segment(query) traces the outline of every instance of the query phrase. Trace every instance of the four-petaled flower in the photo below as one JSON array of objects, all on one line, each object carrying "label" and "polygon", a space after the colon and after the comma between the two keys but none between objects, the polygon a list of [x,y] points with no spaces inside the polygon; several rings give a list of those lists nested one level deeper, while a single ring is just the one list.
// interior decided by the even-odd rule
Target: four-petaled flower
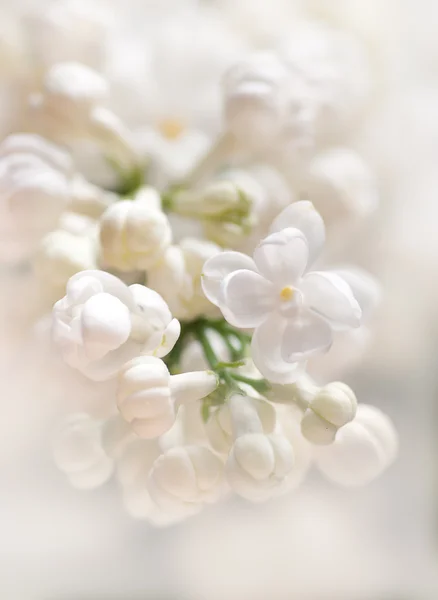
[{"label": "four-petaled flower", "polygon": [[265,378],[277,383],[291,383],[302,374],[305,361],[316,354],[327,350],[333,342],[333,330],[359,327],[361,319],[361,309],[348,284],[338,274],[328,271],[308,271],[325,242],[325,230],[323,221],[310,202],[301,201],[289,206],[276,218],[271,227],[271,233],[256,246],[252,259],[246,255],[236,252],[224,252],[210,259],[205,263],[203,273],[203,290],[209,300],[218,306],[229,323],[240,328],[255,328],[252,343],[252,359]]}]

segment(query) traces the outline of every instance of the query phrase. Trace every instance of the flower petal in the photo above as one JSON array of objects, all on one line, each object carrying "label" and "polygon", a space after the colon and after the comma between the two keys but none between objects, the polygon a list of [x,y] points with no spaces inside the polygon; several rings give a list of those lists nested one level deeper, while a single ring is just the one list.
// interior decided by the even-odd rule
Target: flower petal
[{"label": "flower petal", "polygon": [[68,292],[76,287],[77,283],[83,278],[87,278],[88,281],[95,280],[101,284],[104,292],[106,292],[116,297],[127,306],[130,310],[134,310],[134,305],[131,293],[130,293],[127,285],[118,278],[108,272],[97,270],[86,270],[76,274],[70,278],[67,288]]},{"label": "flower petal", "polygon": [[360,306],[365,319],[370,317],[379,304],[381,299],[381,287],[378,281],[370,273],[358,267],[354,266],[342,268],[337,268],[334,273],[343,278],[350,287],[356,300]]},{"label": "flower petal", "polygon": [[217,305],[219,292],[221,284],[225,277],[234,271],[245,269],[251,271],[256,271],[254,261],[248,256],[239,252],[227,251],[216,255],[206,261],[203,268],[202,277],[202,287],[205,295],[213,304]]},{"label": "flower petal", "polygon": [[281,344],[281,352],[284,360],[291,362],[304,361],[316,354],[328,350],[332,343],[333,336],[331,327],[323,318],[309,310],[302,310],[297,318],[289,321],[285,329]]},{"label": "flower petal", "polygon": [[248,270],[238,270],[227,276],[222,283],[218,300],[220,308],[226,320],[235,327],[250,328],[255,327],[261,324],[275,307],[276,300],[274,287],[271,282],[267,280],[256,272]]},{"label": "flower petal", "polygon": [[295,228],[300,230],[307,239],[309,251],[309,265],[313,263],[320,253],[325,241],[325,227],[324,222],[321,216],[316,210],[311,202],[307,201],[300,201],[292,204],[285,208],[276,218],[271,225],[270,232],[274,233],[286,228]]},{"label": "flower petal", "polygon": [[174,318],[169,324],[164,331],[161,342],[160,346],[154,351],[154,356],[163,357],[167,355],[173,348],[178,340],[181,332],[181,326],[179,321]]},{"label": "flower petal", "polygon": [[274,383],[284,384],[293,383],[303,375],[305,371],[305,363],[291,362],[285,360],[282,354],[281,347],[285,331],[289,322],[278,314],[272,314],[267,318],[265,322],[256,329],[253,335],[251,349],[251,353],[254,363],[265,378]]},{"label": "flower petal", "polygon": [[270,235],[260,242],[254,252],[254,260],[257,267],[261,274],[271,281],[281,285],[288,285],[293,283],[301,277],[306,269],[308,258],[308,247],[306,239],[303,233],[297,229],[293,228],[288,228]]},{"label": "flower petal", "polygon": [[306,305],[314,311],[333,323],[333,325],[340,326],[344,328],[357,327],[361,324],[362,311],[350,287],[342,277],[332,272],[311,272],[304,277],[300,287],[304,295]]},{"label": "flower petal", "polygon": [[81,330],[86,353],[90,360],[98,360],[104,356],[109,352],[118,348],[127,341],[131,331],[131,319],[129,309],[117,298],[111,294],[101,293],[91,297],[84,305],[81,315]]}]

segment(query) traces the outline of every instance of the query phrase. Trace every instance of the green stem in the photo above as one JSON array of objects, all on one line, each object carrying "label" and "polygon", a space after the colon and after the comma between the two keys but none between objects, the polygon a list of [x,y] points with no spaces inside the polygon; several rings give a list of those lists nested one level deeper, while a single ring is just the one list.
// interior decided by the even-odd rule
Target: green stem
[{"label": "green stem", "polygon": [[252,387],[257,391],[261,393],[266,393],[269,388],[269,384],[265,380],[261,379],[255,379],[242,375],[238,373],[233,373],[232,376],[234,380],[243,383]]}]

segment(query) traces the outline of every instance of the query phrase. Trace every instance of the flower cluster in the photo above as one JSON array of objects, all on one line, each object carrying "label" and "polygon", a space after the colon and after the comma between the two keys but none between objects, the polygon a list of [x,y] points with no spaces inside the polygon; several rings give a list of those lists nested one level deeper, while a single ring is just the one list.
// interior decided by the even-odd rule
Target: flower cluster
[{"label": "flower cluster", "polygon": [[[55,463],[76,488],[94,488],[116,475],[128,513],[160,526],[178,521],[234,493],[256,503],[296,488],[312,464],[331,480],[345,486],[367,484],[394,461],[398,441],[392,422],[376,408],[358,403],[354,391],[339,379],[347,362],[360,361],[371,333],[371,319],[380,292],[372,276],[348,265],[325,268],[332,253],[343,256],[352,232],[377,206],[376,182],[363,159],[347,146],[346,133],[366,103],[369,76],[359,46],[342,33],[304,23],[265,52],[240,47],[225,23],[213,26],[205,15],[197,17],[212,35],[195,41],[202,51],[191,53],[191,79],[172,95],[165,81],[190,76],[178,62],[165,61],[158,40],[152,54],[160,64],[163,86],[161,101],[144,109],[143,120],[116,102],[119,80],[105,60],[104,25],[97,14],[63,2],[29,20],[62,40],[56,22],[66,29],[66,45],[57,61],[38,35],[31,40],[37,61],[22,133],[6,137],[0,145],[1,262],[13,273],[25,266],[33,283],[41,318],[51,313],[51,341],[55,351],[78,378],[86,378],[102,401],[99,409],[68,415],[54,439]],[[170,36],[181,45],[182,59],[189,50],[183,40]],[[221,107],[210,102],[222,90]],[[173,114],[162,114],[171,97]]]}]

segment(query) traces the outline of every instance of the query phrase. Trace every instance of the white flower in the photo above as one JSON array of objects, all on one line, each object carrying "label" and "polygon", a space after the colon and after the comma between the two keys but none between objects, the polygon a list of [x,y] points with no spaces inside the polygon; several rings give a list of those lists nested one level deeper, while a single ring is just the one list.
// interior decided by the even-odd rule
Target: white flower
[{"label": "white flower", "polygon": [[104,263],[121,271],[147,270],[160,260],[166,249],[170,246],[172,239],[172,231],[168,220],[165,214],[155,207],[157,200],[153,197],[150,202],[148,196],[159,196],[153,188],[149,188],[148,193],[142,193],[138,199],[120,201],[113,204],[105,211],[100,221],[100,237],[102,256]]},{"label": "white flower", "polygon": [[[209,441],[213,449],[220,454],[228,454],[233,444],[233,416],[228,402],[210,411],[209,418],[205,426],[206,433]],[[264,434],[269,434],[274,431],[276,424],[276,415],[274,407],[263,398],[255,398],[247,397],[244,401],[249,404],[257,413]]]},{"label": "white flower", "polygon": [[56,226],[57,221],[69,200],[69,181],[65,171],[69,169],[69,161],[65,154],[54,146],[35,136],[11,136],[0,147],[0,212],[0,248],[1,260],[8,262],[16,262],[30,258],[42,237]]},{"label": "white flower", "polygon": [[98,487],[107,481],[113,472],[113,461],[108,457],[103,449],[101,437],[102,429],[102,423],[85,414],[77,414],[69,416],[61,426],[53,442],[53,449],[55,462],[58,468],[64,472],[73,486],[82,489],[90,489]]},{"label": "white flower", "polygon": [[357,407],[357,402],[356,397],[352,390],[345,384],[340,382],[333,382],[320,389],[309,402],[309,407],[304,414],[301,423],[301,430],[304,437],[313,444],[320,445],[325,445],[333,443],[339,430],[355,418]]},{"label": "white flower", "polygon": [[291,383],[302,373],[301,364],[315,354],[328,350],[333,340],[333,329],[360,326],[361,310],[347,283],[335,273],[318,271],[305,273],[308,267],[316,257],[324,241],[324,226],[320,216],[309,202],[299,202],[291,205],[273,222],[271,234],[260,243],[254,252],[253,259],[237,252],[225,252],[207,261],[204,266],[202,283],[205,295],[220,308],[226,320],[234,326],[244,328],[255,328],[252,340],[252,357],[256,366],[267,379],[277,383]]},{"label": "white flower", "polygon": [[351,149],[339,147],[334,147],[318,155],[310,162],[302,185],[307,197],[316,207],[321,214],[327,226],[338,231],[341,226],[345,226],[347,221],[354,221],[367,216],[376,209],[378,202],[378,192],[375,178],[370,169],[363,159]]},{"label": "white flower", "polygon": [[105,45],[109,22],[108,17],[108,11],[100,10],[95,3],[90,4],[87,0],[60,0],[41,7],[36,11],[25,15],[24,20],[26,39],[30,46],[31,56],[36,63],[38,68],[46,68],[56,62],[74,60],[99,69],[103,64],[105,53]]},{"label": "white flower", "polygon": [[196,446],[180,446],[169,450],[156,460],[148,478],[148,490],[155,503],[168,513],[185,516],[199,512],[204,504],[217,501],[222,492],[223,476],[223,462],[208,448]]},{"label": "white flower", "polygon": [[307,119],[308,97],[307,87],[300,76],[293,76],[287,64],[277,55],[267,52],[260,52],[252,55],[236,64],[229,70],[224,79],[224,110],[227,127],[242,147],[254,150],[262,150],[271,149],[281,143],[283,136],[298,138],[308,133]]},{"label": "white flower", "polygon": [[318,467],[325,476],[336,483],[345,486],[360,486],[368,483],[380,475],[396,458],[398,443],[397,435],[394,426],[387,416],[374,406],[360,404],[358,408],[356,418],[340,430],[333,444],[318,450],[315,455],[315,460]]},{"label": "white flower", "polygon": [[206,298],[201,288],[201,274],[205,261],[220,252],[220,248],[214,243],[192,238],[185,238],[176,246],[170,246],[161,260],[153,268],[148,271],[148,284],[162,295],[168,304],[173,314],[180,319],[192,320],[202,315],[213,316],[218,312]]},{"label": "white flower", "polygon": [[119,410],[124,419],[129,422],[136,434],[144,438],[155,438],[161,436],[172,427],[175,421],[179,404],[198,401],[214,391],[218,384],[217,376],[212,371],[201,371],[176,375],[171,376],[165,363],[159,358],[148,356],[142,356],[132,360],[123,366],[119,374],[117,401]]},{"label": "white flower", "polygon": [[106,191],[99,187],[87,181],[83,176],[76,174],[71,183],[71,197],[70,210],[74,212],[94,219],[98,219],[112,203],[116,201],[118,197],[114,194]]},{"label": "white flower", "polygon": [[44,287],[43,291],[49,291],[55,294],[55,299],[59,299],[63,292],[69,279],[79,271],[97,269],[97,247],[94,239],[86,236],[76,235],[61,229],[50,233],[43,238],[36,253],[34,264],[36,277]]},{"label": "white flower", "polygon": [[279,492],[287,477],[292,471],[294,464],[294,453],[291,445],[284,435],[275,433],[265,434],[263,430],[263,426],[257,410],[251,399],[239,394],[233,394],[228,400],[232,423],[234,442],[226,464],[226,474],[229,485],[236,493],[252,501],[263,501]]},{"label": "white flower", "polygon": [[165,302],[156,292],[138,284],[127,286],[117,278],[105,272],[92,270],[79,273],[71,278],[68,283],[66,296],[55,304],[53,311],[53,338],[66,363],[80,371],[91,379],[104,380],[115,376],[122,365],[141,353],[163,356],[171,350],[179,336],[180,330],[179,322],[172,316]]}]

